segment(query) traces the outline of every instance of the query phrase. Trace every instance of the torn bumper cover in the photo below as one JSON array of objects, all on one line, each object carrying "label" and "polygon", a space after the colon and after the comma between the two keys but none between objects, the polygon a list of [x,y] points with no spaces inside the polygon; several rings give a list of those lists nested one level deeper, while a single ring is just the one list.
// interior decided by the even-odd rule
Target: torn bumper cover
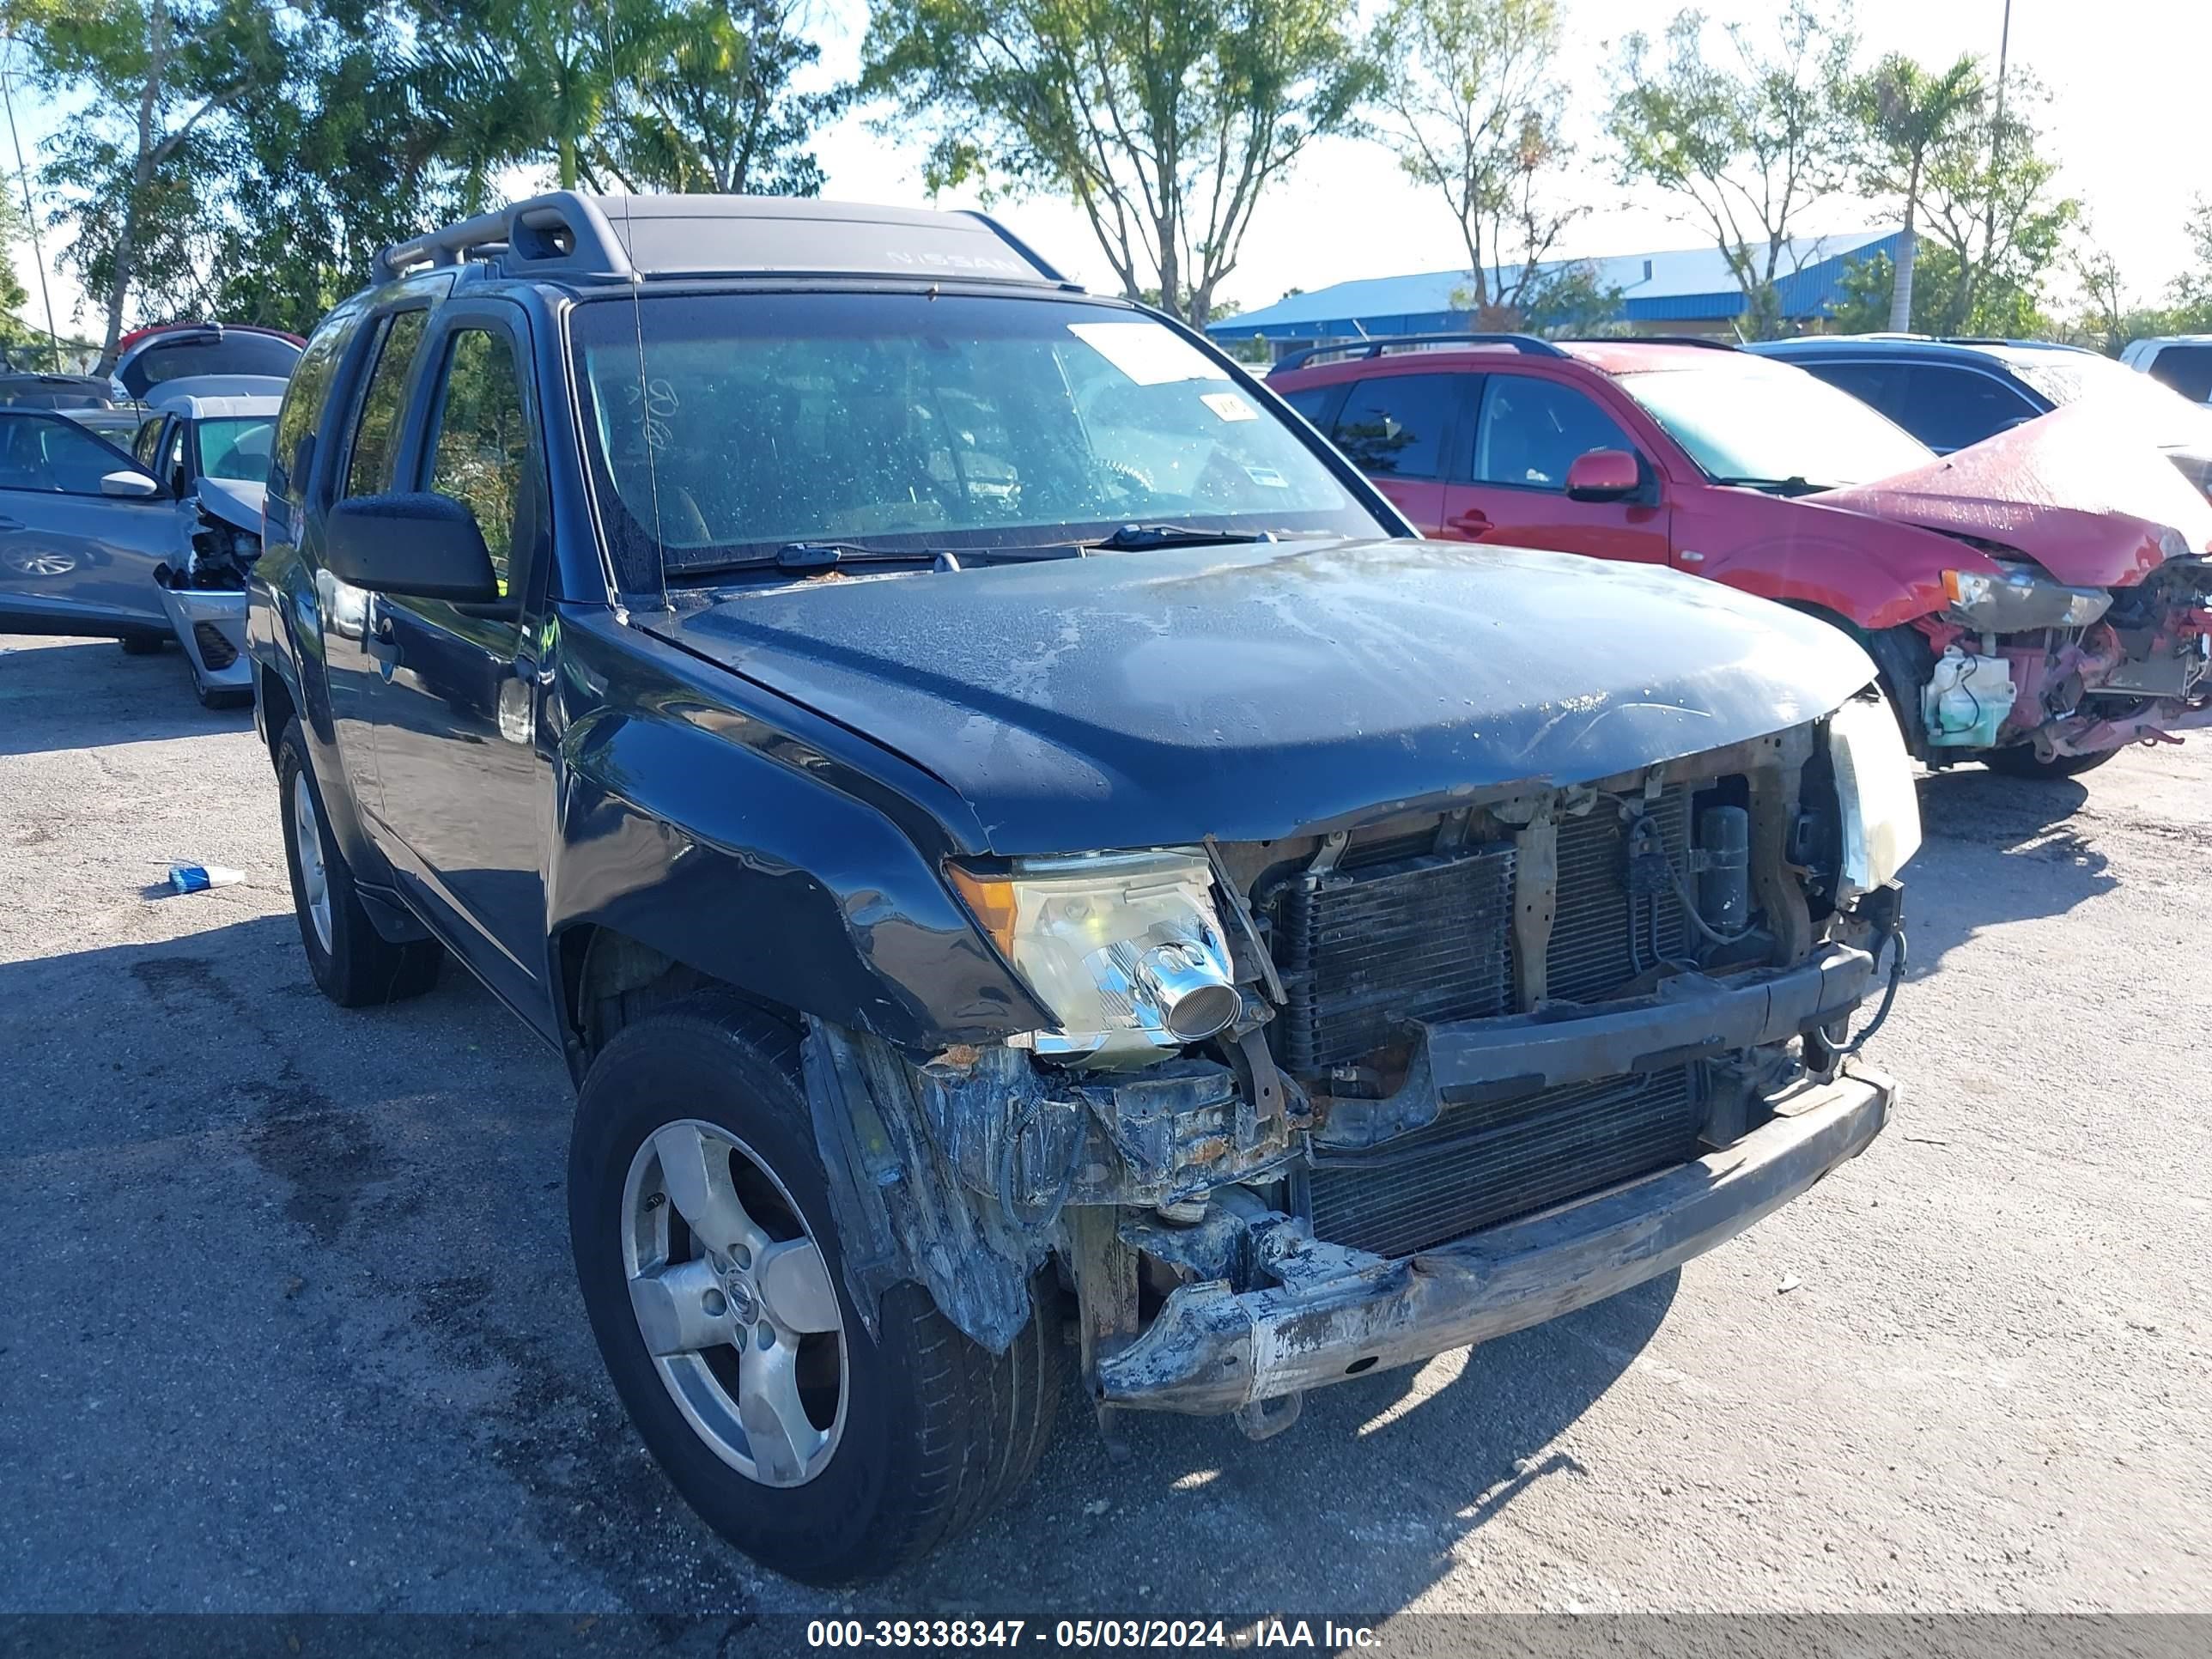
[{"label": "torn bumper cover", "polygon": [[1178,1286],[1142,1336],[1098,1362],[1098,1395],[1108,1403],[1204,1414],[1220,1413],[1507,1334],[1587,1306],[1677,1267],[1749,1227],[1863,1150],[1883,1128],[1896,1089],[1884,1075],[1859,1068],[1824,1084],[1808,1082],[1777,1103],[1774,1119],[1724,1149],[1617,1188],[1395,1261],[1342,1255],[1340,1271],[1285,1273],[1284,1285],[1237,1294],[1219,1281]]}]

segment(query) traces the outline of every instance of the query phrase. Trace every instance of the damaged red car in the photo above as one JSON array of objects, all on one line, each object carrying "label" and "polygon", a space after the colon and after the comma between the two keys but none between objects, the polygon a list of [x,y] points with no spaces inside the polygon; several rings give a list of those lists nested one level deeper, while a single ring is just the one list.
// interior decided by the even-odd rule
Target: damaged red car
[{"label": "damaged red car", "polygon": [[2088,769],[2132,742],[2166,740],[2212,719],[2212,507],[2158,453],[2109,429],[2087,409],[2063,409],[1943,458],[1863,404],[1801,370],[1711,342],[1628,340],[1553,343],[1518,335],[1473,335],[1375,342],[1294,355],[1276,368],[1268,384],[1348,453],[1426,535],[1673,565],[1823,617],[1857,637],[1876,660],[1913,754],[1933,767],[1972,759],[2021,776],[2069,776]]}]

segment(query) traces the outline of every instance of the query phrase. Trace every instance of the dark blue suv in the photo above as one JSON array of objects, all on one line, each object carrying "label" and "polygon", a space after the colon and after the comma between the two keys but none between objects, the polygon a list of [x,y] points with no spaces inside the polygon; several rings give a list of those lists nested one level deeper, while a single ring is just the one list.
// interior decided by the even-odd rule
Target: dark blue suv
[{"label": "dark blue suv", "polygon": [[1966,447],[2066,404],[2096,399],[2170,456],[2201,486],[2212,474],[2212,412],[2148,376],[2087,349],[2035,341],[1875,335],[1802,337],[1752,344],[1747,349],[1794,364],[1866,402],[1941,454]]},{"label": "dark blue suv", "polygon": [[1072,1352],[1096,1406],[1231,1414],[1255,1437],[1287,1427],[1304,1391],[1528,1327],[1670,1270],[1808,1189],[1880,1132],[1893,1086],[1854,1059],[1853,1012],[1899,978],[1897,869],[1919,838],[1910,768],[1865,653],[1827,623],[1676,572],[1528,550],[1427,544],[1314,428],[1200,337],[1127,301],[1086,295],[988,219],[779,199],[589,198],[563,191],[395,247],[314,335],[283,404],[247,633],[308,968],[331,1000],[357,1006],[422,992],[454,958],[565,1056],[576,1083],[568,1218],[584,1302],[620,1397],[674,1484],[712,1524],[765,1564],[818,1583],[879,1573],[985,1513],[1036,1467]]}]

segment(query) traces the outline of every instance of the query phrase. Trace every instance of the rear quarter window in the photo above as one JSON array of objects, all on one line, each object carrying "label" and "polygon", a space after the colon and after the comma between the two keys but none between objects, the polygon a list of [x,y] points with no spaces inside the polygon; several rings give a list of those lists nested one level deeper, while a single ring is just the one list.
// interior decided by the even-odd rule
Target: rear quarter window
[{"label": "rear quarter window", "polygon": [[332,313],[316,331],[290,378],[277,420],[274,452],[268,479],[270,495],[289,501],[297,498],[295,488],[301,441],[316,432],[320,425],[339,365],[361,326],[363,313],[359,306],[348,306]]}]

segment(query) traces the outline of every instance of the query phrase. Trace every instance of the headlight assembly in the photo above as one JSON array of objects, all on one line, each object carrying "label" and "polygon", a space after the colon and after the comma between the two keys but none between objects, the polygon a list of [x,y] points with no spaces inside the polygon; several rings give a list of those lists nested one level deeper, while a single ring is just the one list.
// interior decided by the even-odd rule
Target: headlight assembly
[{"label": "headlight assembly", "polygon": [[1141,1064],[1162,1057],[1162,1052],[1216,1034],[1234,1022],[1242,1006],[1212,894],[1212,865],[1200,850],[1170,849],[1019,860],[1004,873],[980,873],[954,864],[946,867],[952,884],[975,917],[1059,1023],[1058,1030],[1030,1034],[1023,1040],[1039,1053],[1109,1064]]},{"label": "headlight assembly", "polygon": [[2067,586],[2038,573],[2032,566],[2000,561],[1998,574],[1947,569],[1942,576],[1950,613],[1978,630],[1993,633],[2017,632],[2051,627],[2085,627],[2102,617],[2112,604],[2112,596],[2103,589]]},{"label": "headlight assembly", "polygon": [[1840,896],[1849,900],[1892,880],[1920,845],[1921,831],[1916,787],[1898,722],[1886,699],[1871,691],[1842,705],[1828,720],[1828,741],[1843,823]]}]

